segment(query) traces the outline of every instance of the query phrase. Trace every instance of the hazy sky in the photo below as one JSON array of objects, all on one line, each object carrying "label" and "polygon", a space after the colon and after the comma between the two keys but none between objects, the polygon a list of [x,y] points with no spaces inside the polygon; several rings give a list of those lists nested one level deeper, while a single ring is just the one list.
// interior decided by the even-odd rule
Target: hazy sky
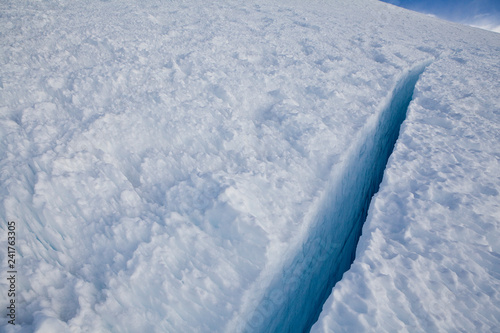
[{"label": "hazy sky", "polygon": [[409,9],[433,15],[448,20],[480,27],[500,32],[500,0],[381,0],[383,1]]}]

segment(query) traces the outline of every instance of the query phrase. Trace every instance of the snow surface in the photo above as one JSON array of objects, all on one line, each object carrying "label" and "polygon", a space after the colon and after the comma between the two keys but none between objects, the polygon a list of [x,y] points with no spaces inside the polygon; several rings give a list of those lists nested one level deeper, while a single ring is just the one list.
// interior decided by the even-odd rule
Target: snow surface
[{"label": "snow surface", "polygon": [[[205,4],[199,1],[3,1],[0,5],[0,218],[17,221],[18,283],[16,326],[8,325],[6,316],[0,316],[0,328],[8,332],[232,332],[251,329],[255,315],[274,316],[276,309],[263,314],[258,306],[300,252],[329,201],[344,167],[389,102],[398,81],[415,66],[429,63],[417,83],[413,100],[378,193],[374,197],[352,267],[333,290],[313,331],[494,331],[500,328],[500,204],[500,167],[499,34],[440,21],[373,0],[253,1],[222,0]],[[6,251],[1,251],[0,292],[6,295]],[[298,286],[309,283],[305,274],[294,278]],[[1,236],[0,247],[6,248],[6,237]]]}]

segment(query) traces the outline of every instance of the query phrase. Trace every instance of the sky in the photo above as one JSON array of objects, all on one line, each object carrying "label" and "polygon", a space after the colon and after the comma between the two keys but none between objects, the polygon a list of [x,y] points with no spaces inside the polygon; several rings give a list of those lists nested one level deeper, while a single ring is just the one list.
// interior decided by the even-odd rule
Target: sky
[{"label": "sky", "polygon": [[500,33],[500,0],[382,0],[382,1],[413,10],[436,16],[440,18],[481,28],[494,31]]}]

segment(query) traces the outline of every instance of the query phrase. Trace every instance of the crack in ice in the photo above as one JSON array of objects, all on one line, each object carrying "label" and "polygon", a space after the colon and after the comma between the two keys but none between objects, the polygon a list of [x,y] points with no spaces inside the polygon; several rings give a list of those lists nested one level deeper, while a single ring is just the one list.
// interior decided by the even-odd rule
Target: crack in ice
[{"label": "crack in ice", "polygon": [[411,69],[402,76],[391,93],[389,101],[373,120],[368,123],[363,132],[361,138],[352,148],[342,166],[334,171],[332,176],[333,184],[329,190],[323,206],[318,213],[301,248],[292,260],[286,264],[280,275],[275,277],[264,296],[243,329],[246,332],[308,332],[321,313],[322,307],[335,285],[350,267],[355,257],[356,248],[372,197],[378,190],[390,155],[398,138],[400,127],[406,116],[408,107],[413,97],[414,88],[421,74],[430,62],[426,62]]}]

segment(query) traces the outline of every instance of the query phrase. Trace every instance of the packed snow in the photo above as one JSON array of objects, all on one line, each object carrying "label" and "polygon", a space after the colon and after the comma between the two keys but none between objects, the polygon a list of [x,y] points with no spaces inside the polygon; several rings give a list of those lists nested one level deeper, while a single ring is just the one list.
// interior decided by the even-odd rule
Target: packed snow
[{"label": "packed snow", "polygon": [[[0,4],[0,247],[7,249],[7,221],[16,221],[16,326],[9,324],[6,314],[0,317],[0,328],[7,332],[278,332],[303,326],[306,331],[317,318],[296,315],[308,308],[319,318],[311,331],[493,331],[500,329],[500,34],[441,21],[373,0],[4,1]],[[331,291],[324,263],[346,260],[347,256],[325,257],[314,250],[339,248],[347,221],[330,218],[331,224],[320,224],[337,201],[348,214],[355,214],[343,190],[358,194],[352,180],[373,171],[356,163],[362,147],[380,148],[370,138],[379,132],[376,124],[397,97],[401,85],[409,87],[404,95],[412,98],[378,192],[372,199],[353,264]],[[7,251],[0,251],[0,305],[6,310],[8,285]],[[311,307],[312,297],[323,300]],[[312,275],[309,264],[319,267]]]}]

